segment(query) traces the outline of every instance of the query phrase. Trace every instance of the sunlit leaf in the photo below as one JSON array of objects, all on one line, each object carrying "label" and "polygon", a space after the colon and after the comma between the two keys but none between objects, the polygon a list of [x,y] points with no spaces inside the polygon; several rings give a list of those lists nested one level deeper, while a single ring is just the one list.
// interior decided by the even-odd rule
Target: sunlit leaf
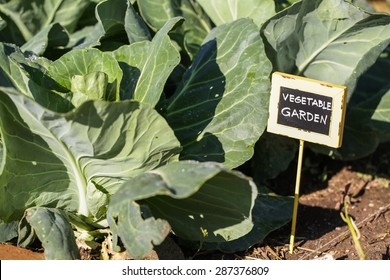
[{"label": "sunlit leaf", "polygon": [[222,162],[228,167],[237,167],[252,157],[254,145],[265,129],[268,116],[269,84],[269,78],[271,67],[263,49],[263,45],[258,33],[258,27],[249,19],[241,19],[230,24],[219,26],[209,33],[193,63],[185,74],[174,95],[167,101],[166,118],[183,146],[182,159],[192,159],[200,161],[213,161]]},{"label": "sunlit leaf", "polygon": [[[113,55],[109,53],[102,52],[96,49],[79,49],[73,50],[67,53],[57,60],[50,64],[47,70],[48,75],[59,84],[69,90],[72,90],[72,81],[74,82],[75,77],[80,76],[86,76],[92,73],[101,72],[107,75],[107,86],[105,95],[106,99],[104,100],[119,100],[119,88],[122,77],[122,71],[119,66]],[[88,91],[84,93],[88,95]],[[95,94],[91,93],[91,97]]]},{"label": "sunlit leaf", "polygon": [[157,31],[162,28],[167,21],[178,16],[183,17],[185,20],[181,28],[174,30],[171,34],[172,38],[187,51],[191,58],[197,53],[203,40],[211,29],[211,24],[209,19],[196,1],[188,0],[138,0],[137,2],[142,16],[148,25],[155,31]]},{"label": "sunlit leaf", "polygon": [[[257,189],[253,182],[239,173],[231,171],[216,163],[201,163],[190,161],[183,161],[166,165],[158,169],[142,174],[135,178],[124,183],[116,194],[111,198],[108,214],[108,222],[115,235],[120,237],[126,248],[132,256],[139,258],[145,255],[152,249],[152,245],[158,245],[169,232],[170,226],[175,234],[185,239],[202,241],[219,242],[227,242],[238,238],[249,232],[252,228],[252,211],[254,200],[257,195]],[[147,215],[145,211],[141,211],[140,205],[146,204],[150,209],[153,216]]]},{"label": "sunlit leaf", "polygon": [[46,109],[24,95],[2,90],[0,94],[0,124],[4,153],[3,169],[0,178],[0,218],[6,223],[20,218],[25,209],[36,206],[57,208],[76,212],[85,216],[93,216],[101,218],[107,205],[106,196],[115,192],[122,181],[167,163],[175,158],[179,149],[179,144],[165,120],[154,110],[135,101],[110,102],[98,101],[87,101],[75,110],[63,115]]},{"label": "sunlit leaf", "polygon": [[124,74],[120,87],[121,99],[133,99],[152,106],[153,107],[157,104],[163,91],[164,86],[166,81],[173,70],[177,66],[180,61],[180,55],[167,34],[172,28],[182,20],[181,18],[173,18],[166,23],[163,28],[158,31],[151,42],[149,41],[138,42],[130,45],[123,46],[113,52],[116,59],[119,63]]},{"label": "sunlit leaf", "polygon": [[217,26],[222,24],[229,23],[238,19],[245,18],[252,18],[259,28],[267,19],[275,14],[275,4],[274,0],[248,0],[244,1],[240,0],[197,0],[213,21]]}]

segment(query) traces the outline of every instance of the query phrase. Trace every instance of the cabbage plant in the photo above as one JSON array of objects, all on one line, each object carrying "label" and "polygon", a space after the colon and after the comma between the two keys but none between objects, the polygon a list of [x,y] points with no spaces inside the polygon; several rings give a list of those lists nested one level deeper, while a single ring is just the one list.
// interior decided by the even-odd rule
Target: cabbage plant
[{"label": "cabbage plant", "polygon": [[[240,251],[262,241],[267,234],[287,223],[291,215],[291,198],[278,196],[270,192],[264,184],[267,179],[276,177],[294,158],[297,145],[294,141],[266,134],[271,71],[276,70],[346,85],[350,88],[344,146],[339,150],[325,150],[314,145],[312,149],[340,158],[360,157],[374,151],[378,143],[389,140],[388,98],[389,82],[383,69],[389,64],[385,49],[390,39],[389,15],[369,13],[344,0],[316,0],[292,1],[252,0],[244,6],[241,1],[149,0],[79,0],[31,1],[13,0],[0,2],[0,241],[14,240],[21,246],[30,246],[37,238],[44,248],[47,259],[79,259],[78,246],[87,241],[101,242],[110,235],[115,250],[127,250],[134,258],[142,258],[172,233],[191,247],[195,245],[205,250]],[[244,165],[254,167],[243,174]]]}]

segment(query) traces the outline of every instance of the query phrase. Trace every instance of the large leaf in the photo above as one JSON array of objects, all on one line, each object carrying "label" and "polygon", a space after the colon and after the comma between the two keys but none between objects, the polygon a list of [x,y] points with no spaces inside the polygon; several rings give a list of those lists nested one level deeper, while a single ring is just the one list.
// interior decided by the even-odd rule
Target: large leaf
[{"label": "large leaf", "polygon": [[198,0],[198,1],[206,12],[217,26],[222,24],[229,23],[238,19],[243,18],[249,18],[253,19],[256,24],[259,28],[267,19],[275,14],[275,4],[274,0],[248,0],[244,1],[240,0]]},{"label": "large leaf", "polygon": [[200,6],[195,1],[189,0],[138,0],[137,2],[142,16],[145,20],[152,30],[156,31],[162,28],[167,21],[175,17],[182,16],[185,20],[181,28],[177,29],[171,33],[172,37],[187,51],[191,58],[197,53],[203,40],[211,29],[211,24],[209,19],[202,10]]},{"label": "large leaf", "polygon": [[375,151],[377,147],[380,143],[390,141],[390,105],[389,101],[390,95],[390,81],[388,77],[388,70],[390,66],[390,48],[389,46],[370,69],[360,77],[355,91],[348,104],[342,148],[336,149],[329,149],[315,145],[311,145],[311,148],[326,154],[331,154],[333,157],[346,160],[353,160],[367,156]]},{"label": "large leaf", "polygon": [[104,30],[104,37],[107,38],[117,35],[119,33],[124,31],[128,38],[130,42],[132,42],[150,39],[150,33],[142,19],[138,15],[132,5],[129,1],[117,0],[109,0],[99,3],[96,7],[96,17],[98,20],[98,26],[101,25],[102,29],[100,30]]},{"label": "large leaf", "polygon": [[16,89],[25,95],[30,97],[43,106],[52,110],[59,112],[67,112],[73,107],[67,97],[67,91],[47,77],[44,73],[47,70],[40,64],[46,64],[45,59],[41,59],[34,55],[28,56],[20,51],[17,47],[0,43],[0,86],[3,87]]},{"label": "large leaf", "polygon": [[121,95],[121,99],[134,99],[150,105],[154,107],[160,99],[165,83],[172,71],[180,63],[180,56],[178,52],[167,34],[177,23],[181,21],[181,18],[173,18],[166,23],[162,29],[157,32],[152,41],[144,41],[124,46],[113,52],[122,69],[124,76],[120,86]]},{"label": "large leaf", "polygon": [[370,127],[374,129],[378,134],[381,142],[386,142],[390,141],[390,89],[386,92],[380,93],[371,100],[366,103],[362,104],[363,109],[367,110],[371,109],[374,113],[370,116]]},{"label": "large leaf", "polygon": [[295,158],[297,149],[297,143],[296,139],[289,138],[279,135],[267,133],[264,133],[260,139],[256,144],[253,159],[252,169],[254,180],[258,185],[265,184],[267,180],[276,178],[279,174],[287,169],[291,161]]},{"label": "large leaf", "polygon": [[[257,189],[253,182],[239,173],[225,169],[222,165],[208,162],[204,163],[189,161],[173,163],[139,176],[123,184],[120,189],[111,199],[107,217],[110,227],[115,235],[119,236],[130,254],[135,257],[141,257],[149,252],[153,245],[159,244],[169,232],[169,223],[176,235],[191,240],[199,240],[207,242],[224,242],[234,240],[248,233],[253,228],[252,217],[252,209],[257,193]],[[144,210],[141,215],[140,205],[147,204],[154,217],[149,217]]]},{"label": "large leaf", "polygon": [[[261,33],[264,40],[268,56],[273,63],[275,70],[348,86],[348,99],[355,104],[364,100],[378,91],[368,92],[363,98],[358,91],[354,90],[359,77],[373,65],[390,41],[390,16],[383,14],[370,14],[343,0],[305,0],[295,4],[271,18],[262,26]],[[379,143],[379,137],[370,126],[364,123],[360,118],[352,120],[347,112],[342,148],[338,150],[313,145],[309,145],[316,150],[335,157],[347,159],[355,159],[373,152]],[[274,143],[274,149],[279,151],[278,143]],[[292,158],[294,152],[292,149],[289,158]],[[371,85],[376,83],[370,82]]]},{"label": "large leaf", "polygon": [[133,3],[128,2],[128,6],[126,11],[125,20],[125,29],[130,43],[132,43],[145,40],[149,40],[151,39],[151,35],[148,28],[143,20],[138,14],[132,5]]},{"label": "large leaf", "polygon": [[[45,257],[46,259],[55,260],[63,260],[80,259],[79,250],[75,241],[75,237],[71,226],[67,219],[65,212],[59,209],[55,209],[39,207],[27,209],[23,218],[20,224],[19,232],[31,233],[37,236],[41,242],[44,249]],[[19,239],[23,238],[25,236],[19,236]]]},{"label": "large leaf", "polygon": [[7,91],[0,91],[0,126],[4,151],[4,162],[3,171],[0,177],[0,218],[5,222],[20,219],[25,209],[36,206],[52,207],[76,212],[85,216],[94,215],[100,217],[104,214],[108,195],[116,191],[119,182],[164,164],[175,158],[180,145],[165,120],[154,110],[135,101],[110,102],[98,101],[87,101],[75,110],[66,114],[60,114],[47,110],[24,95]]},{"label": "large leaf", "polygon": [[288,73],[292,73],[336,84],[347,85],[350,97],[355,87],[357,78],[369,68],[390,42],[390,15],[380,14],[373,15],[365,12],[345,0],[305,0],[295,4],[272,18],[263,25],[262,33],[267,43],[267,53],[273,63],[275,70]]},{"label": "large leaf", "polygon": [[[130,2],[122,0],[105,0],[97,4],[95,10],[96,24],[92,26],[85,26],[83,29],[76,32],[71,36],[71,40],[70,47],[81,49],[83,48],[99,46],[106,48],[104,49],[112,50],[116,48],[118,41],[120,45],[124,43],[146,40],[150,40],[150,33],[142,19],[138,15]],[[124,36],[128,38],[123,39]]]},{"label": "large leaf", "polygon": [[7,223],[3,222],[0,218],[0,242],[6,242],[15,238],[18,236],[18,225],[19,221],[15,221]]},{"label": "large leaf", "polygon": [[390,87],[386,90],[381,91],[365,101],[351,108],[346,115],[346,122],[342,147],[336,150],[332,149],[330,150],[316,146],[312,147],[316,150],[325,153],[330,153],[333,157],[346,160],[352,160],[364,157],[369,155],[375,151],[380,143],[390,141]]},{"label": "large leaf", "polygon": [[32,52],[38,55],[41,55],[48,49],[67,46],[69,39],[68,35],[62,26],[58,23],[54,23],[46,27],[41,30],[33,37],[21,47],[22,52],[28,51]]},{"label": "large leaf", "polygon": [[371,98],[378,93],[387,91],[390,87],[390,82],[387,71],[390,67],[390,44],[385,51],[381,54],[373,66],[369,69],[359,78],[358,82],[357,87],[352,97],[349,101],[348,106],[351,108]]},{"label": "large leaf", "polygon": [[14,0],[0,5],[0,15],[3,15],[7,17],[7,26],[0,35],[0,40],[16,44],[20,46],[30,39],[41,30],[53,23],[59,23],[71,32],[75,29],[78,21],[83,12],[91,2],[88,0],[33,0],[28,1],[20,0]]},{"label": "large leaf", "polygon": [[208,250],[218,250],[229,253],[246,250],[252,246],[261,243],[269,233],[279,228],[288,223],[291,219],[292,213],[293,199],[289,197],[278,196],[273,194],[259,194],[255,202],[252,215],[254,226],[252,230],[246,235],[238,239],[229,242],[215,243],[205,243],[202,248]]},{"label": "large leaf", "polygon": [[[82,76],[84,80],[89,78],[85,77],[92,73],[101,72],[107,74],[107,84],[105,96],[105,100],[119,100],[119,92],[120,82],[122,78],[122,71],[119,66],[119,65],[112,54],[103,52],[96,49],[79,49],[70,51],[54,62],[48,67],[47,74],[60,85],[70,90],[75,87],[75,79],[81,79],[74,77]],[[86,92],[82,94],[92,97],[95,96],[95,92]],[[79,90],[75,93],[78,94]]]},{"label": "large leaf", "polygon": [[209,33],[198,54],[190,68],[185,74],[175,93],[168,101],[165,116],[184,147],[181,158],[202,161],[213,161],[222,162],[228,167],[237,167],[252,157],[254,145],[264,130],[268,116],[269,84],[269,78],[271,66],[264,52],[263,45],[259,36],[257,27],[250,19],[241,19],[230,24],[219,26]]}]

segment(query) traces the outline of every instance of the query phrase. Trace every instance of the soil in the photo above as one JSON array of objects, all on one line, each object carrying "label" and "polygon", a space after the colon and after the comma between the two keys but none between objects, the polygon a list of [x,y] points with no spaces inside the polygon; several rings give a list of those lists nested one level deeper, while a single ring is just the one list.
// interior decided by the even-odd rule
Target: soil
[{"label": "soil", "polygon": [[[290,237],[291,223],[269,235],[263,242],[244,254],[241,258],[280,259],[294,260],[323,258],[330,259],[343,259],[354,260],[363,258],[373,260],[390,260],[390,150],[387,145],[383,145],[370,157],[352,162],[337,162],[326,159],[308,155],[312,163],[307,162],[302,174],[301,191],[299,203],[294,253],[290,255],[288,246]],[[365,256],[360,256],[352,237],[351,230],[343,220],[340,213],[345,213],[344,201],[348,204],[347,210],[356,227],[360,245]],[[294,184],[282,179],[275,183],[274,190],[278,189],[280,193],[293,195]],[[292,174],[295,166],[291,167],[282,178],[295,178]],[[287,189],[281,191],[280,186],[288,185]]]},{"label": "soil", "polygon": [[0,260],[42,260],[44,259],[44,255],[43,253],[35,252],[34,251],[18,247],[8,244],[0,244]]}]

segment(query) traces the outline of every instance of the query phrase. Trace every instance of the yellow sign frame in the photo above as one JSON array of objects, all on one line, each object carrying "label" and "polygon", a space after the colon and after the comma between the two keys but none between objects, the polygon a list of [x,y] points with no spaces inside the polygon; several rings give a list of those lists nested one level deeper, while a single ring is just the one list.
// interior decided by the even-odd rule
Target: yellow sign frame
[{"label": "yellow sign frame", "polygon": [[[272,83],[269,110],[269,114],[267,130],[269,132],[282,135],[301,140],[337,148],[342,145],[347,89],[345,86],[335,85],[320,81],[302,77],[278,72],[272,73]],[[280,108],[280,100],[282,92],[282,87],[298,91],[302,91],[320,96],[324,96],[332,99],[331,110],[330,125],[329,135],[327,135],[278,123],[278,113],[284,108]]]}]

